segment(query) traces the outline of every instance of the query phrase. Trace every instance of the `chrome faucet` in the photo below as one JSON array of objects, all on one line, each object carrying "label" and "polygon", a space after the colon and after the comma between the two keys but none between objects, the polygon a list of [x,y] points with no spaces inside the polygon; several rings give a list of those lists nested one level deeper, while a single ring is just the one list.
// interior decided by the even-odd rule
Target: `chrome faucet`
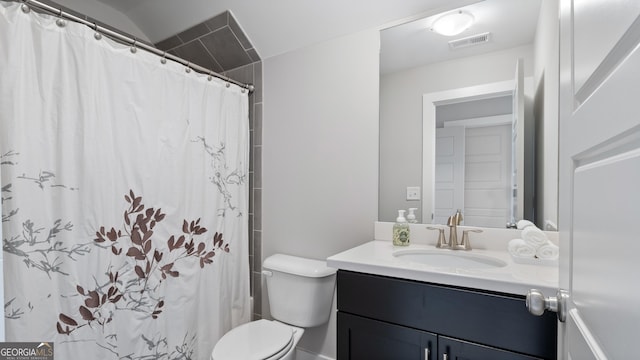
[{"label": "chrome faucet", "polygon": [[455,214],[449,217],[447,222],[447,226],[449,226],[450,231],[449,240],[448,244],[450,249],[455,250],[464,249],[464,247],[461,247],[457,240],[457,225],[458,227],[463,219],[462,212],[458,209]]}]

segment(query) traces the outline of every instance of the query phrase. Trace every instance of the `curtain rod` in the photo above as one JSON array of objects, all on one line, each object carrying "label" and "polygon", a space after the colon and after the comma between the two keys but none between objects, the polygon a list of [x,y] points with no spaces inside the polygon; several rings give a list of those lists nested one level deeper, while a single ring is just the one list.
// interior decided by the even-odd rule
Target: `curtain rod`
[{"label": "curtain rod", "polygon": [[242,83],[203,67],[192,63],[184,59],[153,47],[128,36],[106,28],[62,10],[36,0],[21,0],[23,3],[23,11],[27,12],[30,4],[51,14],[83,24],[89,27],[98,33],[104,34],[119,41],[132,46],[134,48],[141,48],[164,58],[172,60],[186,66],[188,71],[192,69],[204,74],[224,80],[225,82],[232,83],[240,87],[249,91],[250,94],[255,89],[254,85]]}]

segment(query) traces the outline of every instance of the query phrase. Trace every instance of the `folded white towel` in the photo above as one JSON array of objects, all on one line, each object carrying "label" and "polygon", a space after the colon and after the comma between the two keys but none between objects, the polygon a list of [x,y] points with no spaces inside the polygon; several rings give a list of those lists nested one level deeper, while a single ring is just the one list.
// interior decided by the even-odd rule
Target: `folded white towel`
[{"label": "folded white towel", "polygon": [[550,260],[554,260],[558,259],[559,255],[559,247],[549,242],[539,247],[536,251],[536,257],[542,259]]},{"label": "folded white towel", "polygon": [[528,244],[522,239],[512,239],[508,244],[508,250],[512,257],[527,258],[533,258],[536,254],[536,249],[533,245]]},{"label": "folded white towel", "polygon": [[536,249],[548,242],[546,235],[543,231],[538,228],[534,226],[530,226],[523,229],[521,234],[521,238],[528,244],[532,246]]},{"label": "folded white towel", "polygon": [[517,229],[522,230],[530,226],[535,226],[535,224],[530,221],[526,220],[519,220],[516,225],[517,227]]}]

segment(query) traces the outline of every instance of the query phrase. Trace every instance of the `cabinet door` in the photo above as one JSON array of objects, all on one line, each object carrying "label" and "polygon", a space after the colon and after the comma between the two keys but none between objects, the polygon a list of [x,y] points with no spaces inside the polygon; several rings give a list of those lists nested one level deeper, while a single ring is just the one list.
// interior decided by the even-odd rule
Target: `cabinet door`
[{"label": "cabinet door", "polygon": [[349,314],[338,312],[337,319],[338,325],[337,360],[437,360],[437,338],[434,334]]},{"label": "cabinet door", "polygon": [[533,360],[538,358],[503,350],[476,344],[443,336],[438,336],[438,360]]}]

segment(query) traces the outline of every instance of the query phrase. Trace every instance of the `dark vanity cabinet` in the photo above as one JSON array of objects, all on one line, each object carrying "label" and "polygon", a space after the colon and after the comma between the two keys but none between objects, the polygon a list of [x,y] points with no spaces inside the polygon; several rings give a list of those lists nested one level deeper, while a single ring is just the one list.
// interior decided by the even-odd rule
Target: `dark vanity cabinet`
[{"label": "dark vanity cabinet", "polygon": [[524,296],[520,296],[446,286],[340,270],[338,276],[337,359],[342,360],[499,360],[556,359],[557,325],[555,314],[547,313],[540,318],[532,315],[526,310]]}]

